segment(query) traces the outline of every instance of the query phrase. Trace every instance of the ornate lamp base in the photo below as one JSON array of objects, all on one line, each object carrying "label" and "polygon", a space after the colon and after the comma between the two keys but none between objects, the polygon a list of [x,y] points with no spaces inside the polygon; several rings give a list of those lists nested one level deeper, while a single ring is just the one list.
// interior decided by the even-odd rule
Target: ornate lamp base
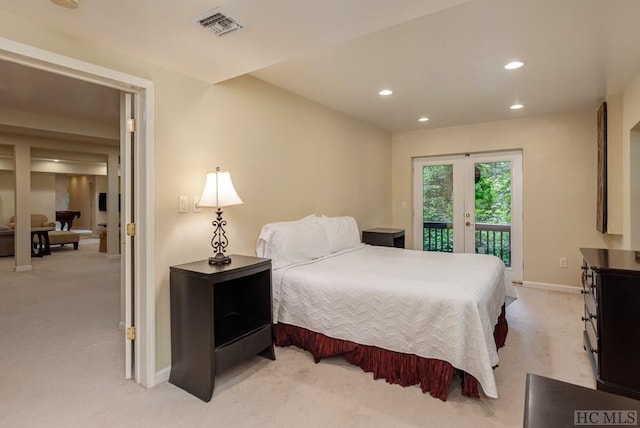
[{"label": "ornate lamp base", "polygon": [[209,257],[209,263],[210,265],[214,265],[227,264],[231,262],[231,257],[227,256],[220,252],[218,252],[215,256],[211,257]]},{"label": "ornate lamp base", "polygon": [[231,262],[231,258],[223,253],[228,245],[228,241],[223,226],[227,226],[227,222],[222,217],[223,211],[218,207],[216,211],[217,218],[212,223],[215,229],[211,242],[214,252],[216,252],[215,256],[209,258],[209,264],[214,265],[227,264]]}]

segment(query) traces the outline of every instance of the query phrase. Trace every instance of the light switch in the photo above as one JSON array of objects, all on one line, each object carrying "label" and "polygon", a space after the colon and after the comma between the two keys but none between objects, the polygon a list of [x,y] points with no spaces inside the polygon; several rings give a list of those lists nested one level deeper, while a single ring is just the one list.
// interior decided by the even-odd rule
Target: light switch
[{"label": "light switch", "polygon": [[187,205],[188,206],[187,198],[188,200],[187,196],[182,195],[180,196],[179,197],[179,205],[178,212],[181,213],[187,213],[188,211]]}]

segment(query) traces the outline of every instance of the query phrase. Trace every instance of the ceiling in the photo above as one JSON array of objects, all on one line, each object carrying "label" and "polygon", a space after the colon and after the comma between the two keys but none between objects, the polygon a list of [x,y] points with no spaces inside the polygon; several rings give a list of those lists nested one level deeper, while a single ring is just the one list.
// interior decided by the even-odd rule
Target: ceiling
[{"label": "ceiling", "polygon": [[[98,45],[120,51],[215,84],[246,73],[391,132],[399,132],[594,108],[609,94],[618,94],[640,69],[640,1],[634,0],[337,0],[215,0],[109,0],[81,0],[79,9],[64,9],[47,0],[0,0],[0,8]],[[219,37],[191,22],[192,18],[218,6],[245,28]],[[0,102],[16,88],[31,88],[29,73],[13,73],[10,85],[0,83]],[[51,94],[52,107],[88,113],[91,107],[67,104]],[[512,59],[524,60],[524,68],[506,72],[502,66]],[[383,98],[376,93],[383,88],[392,88],[395,94]],[[49,91],[44,87],[37,98],[49,100]],[[508,109],[515,102],[525,105],[520,111]],[[5,76],[7,64],[0,64],[0,76]],[[14,95],[12,103],[21,103],[23,95]],[[428,122],[418,123],[420,116],[430,117]]]}]

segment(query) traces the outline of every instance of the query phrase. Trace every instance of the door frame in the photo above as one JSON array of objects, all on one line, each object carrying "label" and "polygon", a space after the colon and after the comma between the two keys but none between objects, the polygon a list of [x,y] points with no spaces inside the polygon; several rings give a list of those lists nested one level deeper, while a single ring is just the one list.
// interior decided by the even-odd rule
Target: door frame
[{"label": "door frame", "polygon": [[[153,153],[154,145],[154,83],[148,80],[58,54],[0,37],[0,59],[84,81],[136,94],[140,102],[137,128],[139,144],[134,149],[138,161],[132,173],[135,184],[134,198],[136,209],[135,219],[138,245],[134,247],[133,258],[137,267],[134,271],[133,279],[136,334],[134,360],[136,382],[148,388],[155,385],[156,372],[155,355],[155,281],[153,269],[155,235],[154,230],[155,224],[153,207],[154,177]],[[122,171],[123,175],[130,171]]]},{"label": "door frame", "polygon": [[[508,159],[511,163],[512,206],[511,221],[512,229],[519,230],[520,234],[512,234],[511,249],[512,253],[512,266],[508,269],[511,273],[512,281],[521,283],[523,279],[524,260],[523,249],[522,168],[522,150],[506,150],[502,151],[469,153],[435,156],[413,157],[412,164],[413,199],[412,203],[414,239],[414,249],[422,250],[422,240],[423,232],[417,220],[422,218],[422,208],[418,209],[418,201],[422,201],[422,180],[418,180],[415,168],[418,163],[422,165],[428,164],[437,165],[445,163],[453,164],[453,187],[454,207],[459,206],[466,207],[473,199],[475,203],[475,196],[465,191],[471,177],[465,174],[471,174],[470,168],[464,168],[465,162],[492,162]],[[464,238],[467,232],[465,228],[454,228],[454,252],[464,252],[465,239],[460,239],[460,235]],[[464,224],[464,211],[454,209],[453,218],[453,224]],[[513,263],[514,260],[519,260],[519,263]]]}]

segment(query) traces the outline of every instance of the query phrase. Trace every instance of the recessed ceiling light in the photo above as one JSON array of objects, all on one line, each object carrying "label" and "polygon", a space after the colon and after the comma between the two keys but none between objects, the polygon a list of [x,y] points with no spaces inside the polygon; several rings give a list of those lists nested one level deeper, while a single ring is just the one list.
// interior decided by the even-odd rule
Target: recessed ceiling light
[{"label": "recessed ceiling light", "polygon": [[525,106],[521,104],[514,104],[510,106],[510,109],[514,110],[518,110],[523,108]]},{"label": "recessed ceiling light", "polygon": [[512,61],[514,62],[510,62],[503,67],[508,70],[512,70],[520,68],[525,64],[521,61]]},{"label": "recessed ceiling light", "polygon": [[427,117],[421,117],[417,120],[420,122],[425,122],[429,121],[429,118]]},{"label": "recessed ceiling light", "polygon": [[389,89],[384,89],[377,92],[382,96],[388,96],[393,94],[393,91]]}]

